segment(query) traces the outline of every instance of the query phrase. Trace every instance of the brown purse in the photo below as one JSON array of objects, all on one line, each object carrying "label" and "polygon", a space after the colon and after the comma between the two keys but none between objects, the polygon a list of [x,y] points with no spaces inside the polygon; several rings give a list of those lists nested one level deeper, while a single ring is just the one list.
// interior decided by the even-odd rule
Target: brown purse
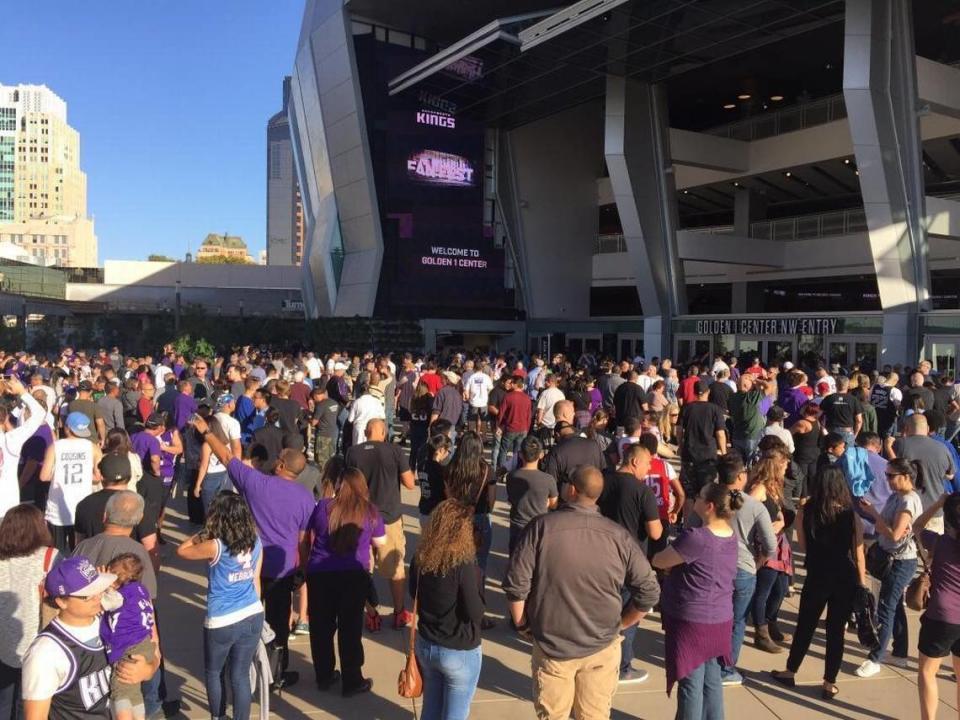
[{"label": "brown purse", "polygon": [[912,611],[925,611],[929,598],[932,584],[929,565],[926,553],[921,541],[915,536],[914,540],[917,548],[917,552],[923,567],[922,571],[909,583],[905,595],[906,604]]},{"label": "brown purse", "polygon": [[410,627],[408,648],[404,668],[400,671],[398,679],[398,694],[404,698],[414,699],[423,696],[423,679],[415,653],[416,624],[418,617],[418,599],[422,574],[418,575],[417,593],[414,599],[413,610],[413,621]]}]

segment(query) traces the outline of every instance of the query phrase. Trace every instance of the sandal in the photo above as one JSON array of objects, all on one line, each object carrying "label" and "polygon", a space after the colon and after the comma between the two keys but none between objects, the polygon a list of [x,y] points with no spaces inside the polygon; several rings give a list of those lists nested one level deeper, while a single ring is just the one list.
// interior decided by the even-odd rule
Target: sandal
[{"label": "sandal", "polygon": [[774,670],[769,672],[771,678],[780,684],[790,688],[795,688],[796,684],[795,678],[795,674],[784,671]]},{"label": "sandal", "polygon": [[838,694],[839,690],[836,685],[831,683],[831,684],[822,686],[821,691],[821,698],[824,700],[832,700]]}]

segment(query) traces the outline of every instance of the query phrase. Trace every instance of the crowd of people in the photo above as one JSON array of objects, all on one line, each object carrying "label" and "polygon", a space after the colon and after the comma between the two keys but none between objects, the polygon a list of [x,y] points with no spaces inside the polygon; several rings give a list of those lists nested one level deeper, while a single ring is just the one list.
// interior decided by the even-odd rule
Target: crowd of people
[{"label": "crowd of people", "polygon": [[[509,515],[508,566],[502,579],[509,629],[530,645],[533,704],[540,719],[608,719],[616,689],[650,677],[635,659],[637,629],[648,614],[663,628],[667,693],[676,689],[678,719],[723,718],[723,687],[744,682],[739,660],[749,625],[756,649],[788,658],[766,677],[791,688],[826,609],[823,699],[832,700],[851,628],[867,656],[855,674],[869,679],[887,662],[906,669],[911,648],[903,599],[918,587],[924,612],[916,642],[921,718],[937,717],[937,670],[948,653],[960,667],[960,499],[957,488],[960,387],[923,360],[915,369],[764,366],[758,358],[717,357],[675,369],[670,360],[570,358],[476,352],[444,355],[279,352],[245,346],[217,358],[185,357],[166,347],[155,358],[65,349],[57,358],[0,353],[0,715],[0,720],[173,717],[181,703],[167,697],[158,606],[161,547],[174,539],[164,511],[174,497],[192,525],[175,553],[186,561],[203,561],[207,582],[202,651],[209,716],[226,718],[228,692],[235,720],[248,719],[253,701],[252,666],[268,665],[259,682],[261,714],[272,690],[289,689],[301,679],[289,667],[290,635],[307,635],[316,687],[350,698],[372,690],[364,669],[363,634],[417,627],[412,649],[423,676],[423,719],[467,719],[483,667],[483,634],[499,622],[488,603],[494,508],[501,502]],[[407,554],[402,489],[413,491],[421,532],[415,550]],[[784,599],[799,591],[799,613],[791,625],[780,615]]]}]

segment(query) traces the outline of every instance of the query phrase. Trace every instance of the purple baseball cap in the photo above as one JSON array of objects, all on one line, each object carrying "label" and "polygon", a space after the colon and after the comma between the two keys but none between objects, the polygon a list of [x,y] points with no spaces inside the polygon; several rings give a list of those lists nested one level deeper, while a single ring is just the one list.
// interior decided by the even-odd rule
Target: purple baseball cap
[{"label": "purple baseball cap", "polygon": [[72,596],[86,598],[102,593],[113,585],[116,580],[116,575],[109,573],[100,573],[86,557],[80,556],[74,556],[63,560],[47,573],[44,585],[47,595],[51,597],[59,597]]}]

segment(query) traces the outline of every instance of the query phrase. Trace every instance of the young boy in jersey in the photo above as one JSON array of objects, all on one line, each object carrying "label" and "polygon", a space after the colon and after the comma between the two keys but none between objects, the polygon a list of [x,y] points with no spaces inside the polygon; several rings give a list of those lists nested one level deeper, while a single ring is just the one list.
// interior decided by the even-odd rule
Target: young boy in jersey
[{"label": "young boy in jersey", "polygon": [[676,522],[685,501],[685,494],[676,472],[671,465],[661,458],[657,453],[659,442],[658,437],[650,433],[643,433],[638,442],[649,451],[651,458],[650,470],[644,481],[652,490],[656,499],[661,522],[666,530],[658,540],[648,539],[648,557],[652,558],[659,551],[666,548],[669,540],[669,527]]},{"label": "young boy in jersey", "polygon": [[[113,588],[105,593],[102,602],[104,613],[101,618],[100,637],[107,650],[108,660],[115,670],[118,663],[135,655],[141,655],[149,662],[153,662],[155,650],[154,641],[155,634],[153,605],[148,592],[141,582],[143,567],[139,558],[130,552],[116,556],[108,566],[108,571],[116,576]],[[115,671],[111,677],[111,701],[115,720],[143,720],[145,716],[145,706],[140,684],[127,684],[119,681],[119,674]]]}]

